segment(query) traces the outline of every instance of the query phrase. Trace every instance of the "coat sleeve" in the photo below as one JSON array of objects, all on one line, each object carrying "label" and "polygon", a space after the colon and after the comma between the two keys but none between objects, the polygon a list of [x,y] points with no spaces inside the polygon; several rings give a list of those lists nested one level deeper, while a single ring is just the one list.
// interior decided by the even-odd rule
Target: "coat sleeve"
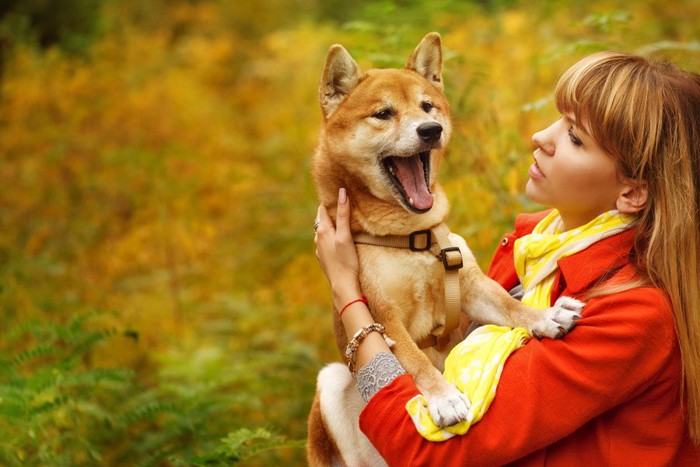
[{"label": "coat sleeve", "polygon": [[594,418],[639,394],[670,364],[679,364],[672,315],[663,293],[655,289],[641,288],[593,299],[584,307],[583,316],[572,333],[560,340],[532,340],[512,355],[506,363],[493,403],[481,421],[473,426],[466,435],[457,436],[440,443],[429,442],[418,434],[405,410],[405,403],[418,392],[410,375],[402,376],[380,391],[371,399],[361,414],[360,427],[390,465],[436,465],[502,465],[516,460],[566,437]]}]

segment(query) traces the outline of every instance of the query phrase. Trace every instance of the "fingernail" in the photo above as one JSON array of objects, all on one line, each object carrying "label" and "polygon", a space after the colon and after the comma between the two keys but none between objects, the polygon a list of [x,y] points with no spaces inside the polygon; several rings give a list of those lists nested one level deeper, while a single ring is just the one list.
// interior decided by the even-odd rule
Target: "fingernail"
[{"label": "fingernail", "polygon": [[339,204],[345,205],[347,201],[347,197],[346,190],[345,188],[340,188],[339,191],[339,196],[338,198]]}]

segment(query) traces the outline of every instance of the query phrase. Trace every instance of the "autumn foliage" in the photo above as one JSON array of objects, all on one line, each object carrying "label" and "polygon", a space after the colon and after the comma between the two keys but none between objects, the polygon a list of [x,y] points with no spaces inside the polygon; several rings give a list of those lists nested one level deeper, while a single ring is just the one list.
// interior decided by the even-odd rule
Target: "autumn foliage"
[{"label": "autumn foliage", "polygon": [[340,359],[332,339],[329,290],[314,257],[312,226],[317,204],[308,170],[320,120],[316,89],[327,48],[340,41],[362,66],[400,66],[425,32],[440,31],[445,52],[444,77],[454,119],[453,139],[441,175],[452,204],[450,228],[464,236],[484,267],[500,234],[508,229],[516,212],[535,208],[522,195],[530,158],[530,135],[557,117],[550,95],[558,75],[578,58],[593,51],[612,48],[666,56],[689,69],[700,72],[700,3],[690,0],[668,1],[392,1],[167,1],[108,0],[67,2],[90,9],[94,27],[78,38],[41,41],[29,14],[19,8],[0,12],[0,188],[0,356],[0,463],[11,465],[170,465],[303,463],[306,416],[314,390],[316,373],[325,362]]}]

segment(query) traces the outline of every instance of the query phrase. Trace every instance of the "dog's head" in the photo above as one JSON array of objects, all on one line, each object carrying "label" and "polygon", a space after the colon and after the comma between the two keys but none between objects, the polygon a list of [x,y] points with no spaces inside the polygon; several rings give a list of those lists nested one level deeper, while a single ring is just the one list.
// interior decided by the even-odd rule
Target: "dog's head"
[{"label": "dog's head", "polygon": [[430,211],[434,203],[435,173],[444,148],[448,142],[451,130],[448,103],[443,93],[441,40],[437,33],[430,33],[423,38],[410,57],[404,69],[372,69],[364,73],[342,45],[333,45],[329,50],[319,89],[319,99],[324,120],[320,151],[325,158],[331,159],[329,168],[346,187],[355,185],[379,199],[399,206],[411,213],[424,213]]}]

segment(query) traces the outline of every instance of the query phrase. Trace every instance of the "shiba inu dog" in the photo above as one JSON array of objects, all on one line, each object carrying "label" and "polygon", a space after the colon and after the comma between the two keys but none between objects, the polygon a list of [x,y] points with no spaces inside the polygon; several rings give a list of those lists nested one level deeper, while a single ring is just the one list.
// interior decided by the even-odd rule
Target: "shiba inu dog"
[{"label": "shiba inu dog", "polygon": [[[320,83],[319,98],[323,119],[318,146],[313,161],[312,174],[320,200],[334,219],[338,189],[345,186],[352,202],[351,230],[355,233],[360,264],[361,286],[375,321],[384,325],[387,335],[396,342],[393,352],[428,400],[428,408],[435,422],[445,427],[466,419],[469,401],[455,387],[447,383],[440,373],[449,350],[463,338],[468,321],[523,327],[542,337],[560,337],[573,327],[582,304],[572,299],[563,299],[547,310],[534,310],[513,299],[501,286],[484,275],[464,242],[458,237],[451,235],[443,223],[449,211],[447,198],[437,179],[438,168],[451,133],[449,106],[443,92],[441,39],[437,33],[430,33],[423,38],[410,57],[404,69],[373,69],[363,72],[341,44],[330,47]],[[317,391],[309,419],[308,456],[310,465],[380,465],[385,463],[359,430],[357,417],[364,404],[346,367],[332,363],[319,374]],[[448,276],[456,279],[462,323],[447,311],[446,282]],[[343,351],[348,343],[341,323],[336,319],[335,331],[338,347]]]}]

